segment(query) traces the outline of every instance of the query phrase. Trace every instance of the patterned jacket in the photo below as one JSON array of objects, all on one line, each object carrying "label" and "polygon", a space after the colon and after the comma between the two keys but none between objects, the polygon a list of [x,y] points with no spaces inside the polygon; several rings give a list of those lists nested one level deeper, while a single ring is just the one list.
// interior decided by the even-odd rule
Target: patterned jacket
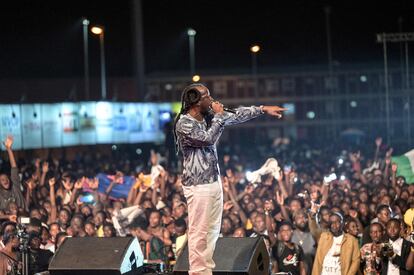
[{"label": "patterned jacket", "polygon": [[252,106],[250,107],[238,107],[235,114],[227,112],[220,114],[215,114],[212,120],[211,126],[207,129],[207,124],[205,120],[199,121],[194,118],[189,114],[181,115],[176,126],[177,140],[179,148],[183,155],[183,175],[182,182],[184,186],[189,186],[203,184],[209,184],[217,181],[220,176],[216,144],[223,131],[225,126],[232,125],[244,122],[263,114],[261,107]]}]

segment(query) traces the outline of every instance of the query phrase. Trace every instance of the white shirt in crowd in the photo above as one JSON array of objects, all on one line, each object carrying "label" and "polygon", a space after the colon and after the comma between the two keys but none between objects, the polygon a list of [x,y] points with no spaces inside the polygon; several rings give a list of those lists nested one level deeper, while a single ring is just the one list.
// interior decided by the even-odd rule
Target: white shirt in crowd
[{"label": "white shirt in crowd", "polygon": [[[401,253],[403,240],[401,237],[394,241],[391,240],[389,241],[393,248],[395,254],[396,254],[401,257]],[[388,265],[387,275],[399,275],[400,273],[399,267],[395,265],[389,259]]]},{"label": "white shirt in crowd", "polygon": [[340,257],[341,246],[344,235],[343,234],[341,235],[333,238],[333,242],[331,247],[327,253],[324,259],[322,267],[322,271],[321,275],[341,275],[341,268]]}]

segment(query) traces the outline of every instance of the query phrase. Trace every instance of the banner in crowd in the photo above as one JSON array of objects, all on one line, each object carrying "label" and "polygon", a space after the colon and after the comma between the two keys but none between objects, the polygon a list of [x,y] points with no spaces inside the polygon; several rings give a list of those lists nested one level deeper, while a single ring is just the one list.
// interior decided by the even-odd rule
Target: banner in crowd
[{"label": "banner in crowd", "polygon": [[153,142],[163,142],[165,138],[164,125],[172,120],[174,103],[142,103],[108,102],[101,102],[73,102],[49,104],[18,104],[0,105],[0,136],[3,141],[8,134],[14,137],[14,150],[26,149],[45,148],[80,145],[107,144]]},{"label": "banner in crowd", "polygon": [[414,149],[412,149],[412,150],[400,156],[392,158],[392,162],[396,163],[398,167],[397,170],[397,176],[404,176],[408,184],[414,184]]}]

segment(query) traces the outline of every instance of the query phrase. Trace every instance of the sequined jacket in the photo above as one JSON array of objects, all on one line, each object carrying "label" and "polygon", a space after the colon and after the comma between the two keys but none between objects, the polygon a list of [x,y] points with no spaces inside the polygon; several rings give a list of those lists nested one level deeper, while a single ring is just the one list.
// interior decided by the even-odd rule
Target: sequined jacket
[{"label": "sequined jacket", "polygon": [[221,114],[215,114],[211,122],[211,126],[207,129],[207,124],[205,120],[199,121],[188,114],[181,115],[176,125],[177,140],[179,149],[183,155],[183,175],[182,182],[184,186],[189,186],[203,184],[209,184],[217,181],[220,176],[216,144],[223,131],[225,126],[232,125],[244,122],[259,116],[264,113],[260,107],[252,106],[250,107],[240,107],[235,109],[236,113],[225,112]]}]

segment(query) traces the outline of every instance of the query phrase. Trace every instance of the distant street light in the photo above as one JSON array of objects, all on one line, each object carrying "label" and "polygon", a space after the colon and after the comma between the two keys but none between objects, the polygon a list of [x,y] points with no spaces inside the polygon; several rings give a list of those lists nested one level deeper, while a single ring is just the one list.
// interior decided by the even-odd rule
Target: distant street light
[{"label": "distant street light", "polygon": [[259,45],[255,45],[250,48],[250,49],[252,53],[256,53],[260,51],[260,46]]},{"label": "distant street light", "polygon": [[195,75],[192,77],[192,81],[195,82],[201,81],[199,80],[201,79],[199,75]]},{"label": "distant street light", "polygon": [[105,69],[106,71],[105,64],[105,60],[104,41],[104,28],[100,26],[94,26],[91,28],[91,32],[96,35],[99,35],[100,43],[100,53],[101,73],[101,98],[105,100],[106,98],[107,91],[106,90],[106,74]]},{"label": "distant street light", "polygon": [[187,34],[189,39],[189,47],[190,65],[190,75],[193,76],[195,75],[195,38],[196,32],[194,29],[190,28],[187,30]]}]

